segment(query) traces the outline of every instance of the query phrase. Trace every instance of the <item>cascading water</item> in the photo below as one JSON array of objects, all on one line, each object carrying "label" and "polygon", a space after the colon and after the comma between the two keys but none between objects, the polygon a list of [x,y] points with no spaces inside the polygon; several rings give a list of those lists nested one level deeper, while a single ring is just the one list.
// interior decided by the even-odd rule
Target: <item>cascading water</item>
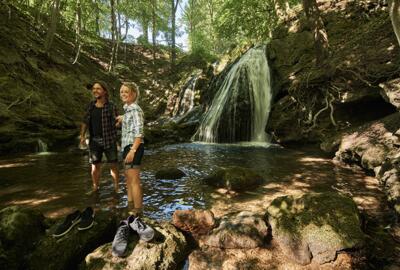
[{"label": "cascading water", "polygon": [[35,152],[40,153],[47,153],[48,149],[48,148],[47,144],[40,139],[38,139],[37,142],[37,149],[36,149],[37,151]]},{"label": "cascading water", "polygon": [[197,80],[200,74],[193,74],[191,78],[184,86],[179,94],[178,98],[175,105],[174,110],[172,114],[173,117],[179,117],[190,111],[193,107],[194,105],[195,89]]},{"label": "cascading water", "polygon": [[264,130],[267,123],[270,110],[270,105],[272,96],[270,82],[270,73],[265,51],[265,46],[260,46],[248,50],[230,69],[214,98],[211,105],[205,115],[193,139],[210,143],[223,142],[233,143],[241,141],[266,142],[267,138]]}]

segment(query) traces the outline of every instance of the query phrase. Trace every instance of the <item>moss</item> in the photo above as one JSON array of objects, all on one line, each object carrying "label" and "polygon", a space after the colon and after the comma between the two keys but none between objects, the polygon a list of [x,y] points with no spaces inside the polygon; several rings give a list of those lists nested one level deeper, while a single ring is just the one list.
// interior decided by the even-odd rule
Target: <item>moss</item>
[{"label": "moss", "polygon": [[217,187],[222,187],[226,188],[240,192],[241,191],[250,189],[259,184],[263,182],[263,178],[254,172],[249,169],[241,167],[235,166],[226,168],[217,170],[217,171],[203,179],[204,182],[212,186]]},{"label": "moss", "polygon": [[362,240],[364,236],[360,228],[360,222],[357,207],[352,199],[332,192],[326,192],[328,193],[307,194],[300,197],[286,196],[280,197],[274,200],[268,210],[269,215],[277,219],[277,226],[291,235],[300,238],[303,231],[308,225],[314,225],[318,227],[327,226],[337,233],[341,236],[346,246],[350,244],[349,242],[354,242],[354,239]]}]

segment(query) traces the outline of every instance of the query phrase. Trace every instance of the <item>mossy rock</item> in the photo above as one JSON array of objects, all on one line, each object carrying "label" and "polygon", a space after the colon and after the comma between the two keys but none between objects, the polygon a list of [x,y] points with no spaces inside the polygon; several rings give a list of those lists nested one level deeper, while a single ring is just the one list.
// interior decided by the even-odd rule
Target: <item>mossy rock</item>
[{"label": "mossy rock", "polygon": [[226,216],[222,218],[219,227],[215,228],[203,241],[208,246],[226,249],[250,249],[263,246],[268,235],[268,229],[266,223],[261,217],[254,213],[246,211],[244,211],[233,217]]},{"label": "mossy rock", "polygon": [[22,269],[26,267],[26,255],[29,254],[37,243],[40,237],[44,235],[46,227],[44,221],[44,216],[39,212],[29,209],[25,209],[15,206],[7,207],[0,211],[0,269]]},{"label": "mossy rock", "polygon": [[209,185],[220,188],[226,188],[230,190],[233,190],[238,192],[251,189],[255,186],[260,184],[265,180],[261,176],[249,169],[236,166],[232,166],[234,167],[222,168],[203,179],[204,182]]},{"label": "mossy rock", "polygon": [[285,254],[296,262],[304,265],[309,263],[313,260],[320,264],[335,260],[337,252],[347,249],[356,249],[361,248],[364,244],[364,235],[360,227],[360,221],[356,204],[352,199],[337,193],[329,192],[324,193],[310,193],[300,196],[284,196],[274,199],[267,210],[268,220],[271,225],[273,238],[276,239]]},{"label": "mossy rock", "polygon": [[96,270],[116,269],[147,270],[157,269],[162,270],[176,269],[180,262],[184,260],[190,251],[184,235],[171,224],[166,222],[158,223],[149,219],[143,219],[146,223],[155,229],[155,238],[149,242],[144,242],[138,241],[138,236],[134,234],[130,237],[128,246],[125,257],[121,258],[111,256],[112,244],[108,243],[99,247],[87,256],[84,262],[79,269]]},{"label": "mossy rock", "polygon": [[178,179],[183,177],[187,175],[184,172],[177,168],[164,168],[159,170],[158,170],[155,175],[156,179]]},{"label": "mossy rock", "polygon": [[50,235],[59,227],[59,222],[53,226],[48,230],[48,234],[42,239],[30,257],[29,264],[29,269],[35,270],[36,269],[60,270],[65,269],[77,269],[79,263],[83,261],[86,255],[92,251],[97,247],[112,240],[116,230],[116,216],[109,212],[101,211],[96,213],[95,218],[94,226],[88,230],[80,231],[74,228],[64,236],[59,238],[55,238]]}]

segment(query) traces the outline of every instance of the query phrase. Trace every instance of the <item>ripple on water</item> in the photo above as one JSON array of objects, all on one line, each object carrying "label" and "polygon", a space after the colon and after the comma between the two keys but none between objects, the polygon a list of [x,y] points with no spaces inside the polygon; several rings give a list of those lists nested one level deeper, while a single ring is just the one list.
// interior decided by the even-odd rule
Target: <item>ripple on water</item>
[{"label": "ripple on water", "polygon": [[[250,168],[263,176],[267,181],[266,186],[257,189],[235,199],[229,199],[230,204],[236,200],[241,203],[249,199],[245,196],[258,196],[263,193],[282,194],[291,189],[300,191],[332,189],[351,190],[368,190],[362,181],[353,181],[354,178],[362,179],[366,176],[361,172],[336,166],[328,159],[324,158],[318,153],[307,151],[296,151],[288,150],[276,145],[266,144],[252,144],[246,143],[231,145],[189,143],[183,144],[169,145],[158,149],[145,151],[141,175],[144,195],[145,214],[158,219],[168,219],[176,209],[209,208],[219,204],[212,197],[219,198],[211,188],[202,184],[201,178],[218,168],[236,165]],[[31,155],[0,159],[0,203],[2,207],[10,205],[21,205],[38,209],[51,216],[64,215],[67,210],[76,208],[81,209],[89,205],[108,210],[123,209],[128,206],[126,192],[125,181],[121,166],[120,194],[115,194],[108,168],[104,165],[100,193],[90,196],[91,186],[90,170],[86,156],[69,153],[53,153],[49,155]],[[187,176],[177,180],[155,179],[155,173],[162,167],[176,167],[182,170]],[[372,183],[371,188],[377,188]]]}]

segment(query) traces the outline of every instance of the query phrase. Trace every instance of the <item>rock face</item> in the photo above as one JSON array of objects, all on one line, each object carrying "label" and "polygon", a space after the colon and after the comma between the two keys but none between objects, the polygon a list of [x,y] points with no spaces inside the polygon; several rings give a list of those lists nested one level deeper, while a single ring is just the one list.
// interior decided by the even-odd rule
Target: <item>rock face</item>
[{"label": "rock face", "polygon": [[164,168],[159,170],[158,170],[155,175],[156,179],[178,179],[184,177],[186,174],[184,172],[177,168]]},{"label": "rock face", "polygon": [[103,244],[112,241],[116,227],[116,218],[108,212],[97,212],[95,218],[95,224],[91,229],[83,231],[78,231],[76,227],[71,230],[68,234],[60,238],[53,238],[51,235],[58,225],[57,223],[49,229],[49,235],[45,236],[36,247],[29,260],[30,265],[30,269],[35,270],[47,269],[49,270],[76,269],[78,265],[90,251]]},{"label": "rock face", "polygon": [[312,261],[321,264],[335,260],[338,251],[353,248],[357,249],[362,247],[364,240],[364,235],[360,228],[360,222],[357,207],[353,200],[336,193],[310,193],[300,197],[286,196],[276,198],[267,209],[268,219],[271,225],[273,238],[277,241],[283,252],[287,257],[302,265],[308,264]]},{"label": "rock face", "polygon": [[[363,1],[350,2],[343,0],[337,1],[321,1],[318,7],[324,22],[324,27],[327,32],[330,54],[322,68],[316,65],[313,35],[307,22],[298,12],[287,13],[284,25],[277,27],[273,34],[267,49],[274,85],[275,99],[267,126],[266,131],[272,134],[279,143],[316,143],[344,128],[358,126],[368,122],[382,118],[396,111],[400,104],[398,67],[399,63],[399,49],[387,12],[387,7],[377,2]],[[375,44],[379,39],[379,45]]]},{"label": "rock face", "polygon": [[27,264],[26,257],[32,250],[42,236],[44,235],[46,227],[44,221],[44,216],[36,211],[13,206],[5,208],[0,211],[0,268],[5,269],[23,269],[27,268],[26,264]]},{"label": "rock face", "polygon": [[393,104],[399,111],[400,107],[400,78],[393,80],[383,83],[382,82],[379,86],[382,88],[380,92],[382,96],[387,102]]},{"label": "rock face", "polygon": [[395,113],[377,121],[361,126],[333,139],[335,145],[339,145],[339,149],[336,153],[336,158],[344,162],[351,163],[355,163],[360,165],[364,168],[370,170],[374,170],[378,179],[384,188],[390,202],[394,207],[400,216],[400,170],[399,163],[400,135],[400,113]]},{"label": "rock face", "polygon": [[268,229],[264,220],[253,213],[249,212],[242,212],[232,218],[223,218],[218,228],[214,229],[211,234],[204,239],[204,245],[225,249],[243,249],[254,248],[262,246],[268,234]]},{"label": "rock face", "polygon": [[216,223],[214,216],[212,212],[208,210],[176,210],[173,215],[172,220],[172,224],[176,227],[182,230],[190,233],[195,239],[202,235],[206,235],[215,227]]},{"label": "rock face", "polygon": [[262,183],[264,180],[262,177],[249,169],[241,167],[228,167],[230,168],[219,169],[214,173],[203,179],[203,181],[209,185],[216,187],[221,187],[240,192],[241,191],[250,189]]},{"label": "rock face", "polygon": [[158,224],[146,220],[146,222],[153,227],[156,231],[155,239],[147,243],[143,242],[139,242],[137,236],[133,237],[130,242],[128,250],[128,255],[124,258],[113,257],[111,253],[111,243],[109,243],[99,247],[85,258],[85,264],[80,268],[85,269],[109,269],[152,270],[157,269],[161,270],[176,269],[177,265],[184,259],[188,253],[187,243],[183,234],[177,230],[174,226],[166,222]]}]

